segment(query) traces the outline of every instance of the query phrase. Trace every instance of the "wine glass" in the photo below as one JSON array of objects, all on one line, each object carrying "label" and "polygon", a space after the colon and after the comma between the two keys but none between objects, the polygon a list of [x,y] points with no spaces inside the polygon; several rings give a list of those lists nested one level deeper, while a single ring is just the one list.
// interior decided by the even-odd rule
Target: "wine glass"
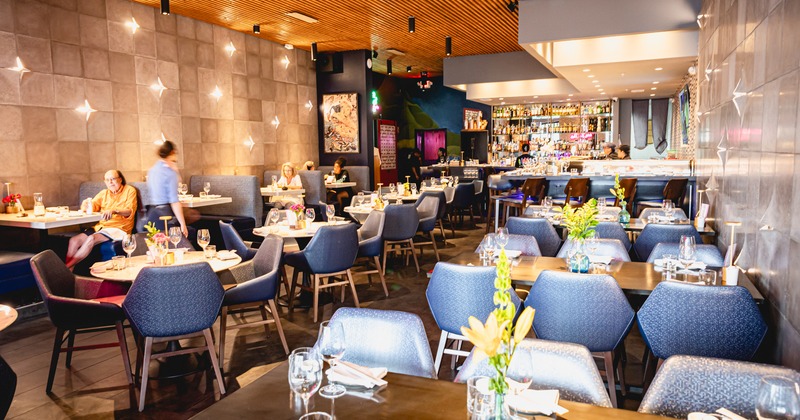
[{"label": "wine glass", "polygon": [[507,403],[505,409],[508,410],[511,418],[528,418],[526,417],[517,417],[517,408],[521,402],[523,392],[528,389],[533,381],[534,374],[533,359],[531,353],[523,349],[518,347],[514,353],[509,365],[506,377],[506,381],[509,386],[509,393]]},{"label": "wine glass", "polygon": [[[323,321],[320,325],[317,347],[322,356],[323,360],[327,362],[333,368],[338,360],[343,356],[346,348],[344,330],[341,323],[337,323],[331,324],[330,321]],[[336,398],[344,394],[346,390],[343,386],[333,383],[329,380],[329,384],[320,390],[320,395],[327,398]]]},{"label": "wine glass", "polygon": [[306,219],[310,221],[310,223],[314,223],[312,222],[314,221],[316,216],[315,211],[313,208],[308,208],[305,210],[306,218]]},{"label": "wine glass", "polygon": [[552,208],[553,202],[552,196],[547,196],[542,200],[542,203],[543,213],[546,218],[548,214],[549,213],[551,208]]},{"label": "wine glass", "polygon": [[679,249],[679,253],[678,257],[679,261],[684,268],[688,268],[695,260],[695,252],[696,248],[695,241],[695,237],[691,235],[682,235],[680,241]]},{"label": "wine glass", "polygon": [[130,260],[132,252],[136,250],[136,241],[134,236],[129,234],[124,237],[122,243],[123,250],[127,255]]},{"label": "wine glass", "polygon": [[170,227],[168,232],[169,236],[169,241],[173,244],[173,248],[177,248],[177,245],[181,240],[183,236],[182,235],[181,228],[177,226],[173,226],[175,227]]},{"label": "wine glass", "polygon": [[202,248],[204,253],[205,253],[205,248],[209,245],[210,241],[210,233],[208,229],[199,229],[197,232],[197,241],[198,245]]},{"label": "wine glass", "polygon": [[597,235],[595,231],[592,231],[589,235],[585,241],[589,255],[596,255],[599,248],[599,243]]},{"label": "wine glass", "polygon": [[605,210],[606,210],[607,204],[606,198],[598,198],[597,201],[597,205],[599,214],[604,214]]},{"label": "wine glass", "polygon": [[209,182],[204,182],[204,184],[203,189],[207,196],[209,194],[211,187],[211,183]]},{"label": "wine glass", "polygon": [[675,212],[674,204],[671,200],[667,199],[663,201],[662,206],[663,212],[667,219],[671,221]]},{"label": "wine glass", "polygon": [[359,199],[359,205],[363,205],[366,198],[363,191],[359,191],[357,195],[357,196]]},{"label": "wine glass", "polygon": [[332,204],[328,204],[326,207],[326,213],[329,224],[333,224],[331,223],[335,220],[333,218],[335,214],[335,206]]},{"label": "wine glass", "polygon": [[181,195],[187,195],[188,191],[188,186],[186,183],[183,183],[179,184],[179,191]]},{"label": "wine glass", "polygon": [[417,185],[414,183],[412,183],[411,186],[411,194],[413,195],[417,195]]},{"label": "wine glass", "polygon": [[495,248],[496,247],[495,234],[488,234],[484,236],[483,247],[486,253],[488,261],[492,261],[493,260]]},{"label": "wine glass", "polygon": [[390,194],[394,195],[396,190],[396,187],[394,183],[390,183],[389,186]]},{"label": "wine glass", "polygon": [[322,363],[317,352],[313,348],[305,347],[301,347],[294,350],[289,357],[289,368],[288,377],[290,388],[303,399],[305,413],[308,414],[308,402],[310,398],[317,390],[321,384],[322,374]]},{"label": "wine glass", "polygon": [[756,406],[756,413],[759,420],[771,420],[796,419],[800,417],[800,385],[788,378],[775,376],[766,376],[761,379],[758,391],[758,396]]},{"label": "wine glass", "polygon": [[272,175],[271,178],[273,188],[274,187],[277,185],[277,177],[276,175]]},{"label": "wine glass", "polygon": [[508,229],[504,227],[498,227],[496,231],[495,238],[495,242],[497,246],[501,248],[505,248],[509,240],[509,236]]}]

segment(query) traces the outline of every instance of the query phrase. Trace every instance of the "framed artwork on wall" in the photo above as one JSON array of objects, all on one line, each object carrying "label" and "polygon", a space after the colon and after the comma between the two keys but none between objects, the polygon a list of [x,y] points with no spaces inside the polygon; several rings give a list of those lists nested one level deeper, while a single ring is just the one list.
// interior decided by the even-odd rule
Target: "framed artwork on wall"
[{"label": "framed artwork on wall", "polygon": [[336,94],[323,94],[324,148],[324,153],[334,153],[338,154],[345,153],[360,153],[359,128],[358,97],[356,93],[340,93]]}]

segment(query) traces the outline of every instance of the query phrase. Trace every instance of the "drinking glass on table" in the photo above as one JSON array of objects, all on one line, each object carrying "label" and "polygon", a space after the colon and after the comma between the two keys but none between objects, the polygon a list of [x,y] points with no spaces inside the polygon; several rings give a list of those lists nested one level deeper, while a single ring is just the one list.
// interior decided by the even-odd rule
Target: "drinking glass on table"
[{"label": "drinking glass on table", "polygon": [[688,268],[691,264],[695,262],[695,254],[696,250],[695,237],[691,235],[682,235],[680,241],[679,249],[679,253],[678,257],[679,261],[684,268]]},{"label": "drinking glass on table", "polygon": [[547,217],[549,212],[553,205],[553,201],[552,196],[545,196],[542,201],[543,217]]},{"label": "drinking glass on table", "polygon": [[197,232],[197,242],[199,246],[203,249],[204,254],[205,254],[205,250],[208,245],[209,245],[210,241],[210,233],[208,229],[199,229]]},{"label": "drinking glass on table", "polygon": [[491,261],[493,260],[495,248],[496,247],[495,234],[488,234],[484,236],[483,246],[488,260]]},{"label": "drinking glass on table", "polygon": [[759,420],[781,420],[796,419],[800,417],[800,385],[788,378],[775,376],[767,376],[762,378],[759,386],[756,407],[756,413]]},{"label": "drinking glass on table", "polygon": [[596,231],[591,231],[587,237],[585,241],[587,250],[589,255],[596,255],[599,248],[599,242]]},{"label": "drinking glass on table", "polygon": [[303,399],[305,413],[308,414],[308,402],[310,398],[317,390],[321,384],[322,376],[322,361],[317,353],[313,348],[305,347],[301,347],[294,350],[289,357],[289,365],[288,380],[291,389]]},{"label": "drinking glass on table", "polygon": [[597,205],[599,213],[600,214],[604,214],[605,209],[606,211],[607,203],[606,198],[598,198],[597,201]]},{"label": "drinking glass on table", "polygon": [[394,183],[390,183],[389,186],[390,194],[395,194],[396,188],[395,184]]},{"label": "drinking glass on table", "polygon": [[185,183],[180,183],[179,186],[179,191],[181,195],[187,195],[188,191],[188,185]]},{"label": "drinking glass on table", "polygon": [[412,195],[416,195],[417,193],[417,185],[414,183],[412,183],[411,186],[411,193]]},{"label": "drinking glass on table", "polygon": [[316,216],[315,211],[313,208],[308,208],[305,210],[306,220],[310,221],[309,222],[309,223],[313,223],[315,219]]},{"label": "drinking glass on table", "polygon": [[326,210],[327,220],[330,225],[334,220],[333,218],[335,214],[335,207],[333,204],[329,204],[326,206]]},{"label": "drinking glass on table", "polygon": [[504,227],[497,227],[495,235],[495,242],[497,246],[501,248],[505,248],[509,240],[509,236],[508,229]]},{"label": "drinking glass on table", "polygon": [[671,200],[667,199],[662,203],[662,209],[667,220],[670,221],[672,220],[675,212],[674,204]]},{"label": "drinking glass on table", "polygon": [[[346,349],[344,331],[341,323],[330,324],[330,321],[325,321],[320,324],[318,340],[318,349],[324,361],[328,362],[331,368],[335,366],[337,361],[343,356]],[[320,395],[327,398],[336,398],[344,394],[346,390],[343,386],[333,383],[329,379],[328,384],[320,390]]]},{"label": "drinking glass on table", "polygon": [[276,175],[272,175],[271,178],[272,184],[271,184],[274,189],[277,185],[277,177]]},{"label": "drinking glass on table", "polygon": [[123,238],[122,243],[123,251],[127,254],[127,258],[130,259],[132,253],[136,248],[136,241],[133,235],[129,234]]},{"label": "drinking glass on table", "polygon": [[366,197],[365,196],[363,191],[359,191],[357,195],[359,201],[359,205],[361,205],[365,204],[364,201]]},{"label": "drinking glass on table", "polygon": [[207,196],[209,194],[211,187],[211,183],[209,182],[205,182],[203,188],[203,189]]}]

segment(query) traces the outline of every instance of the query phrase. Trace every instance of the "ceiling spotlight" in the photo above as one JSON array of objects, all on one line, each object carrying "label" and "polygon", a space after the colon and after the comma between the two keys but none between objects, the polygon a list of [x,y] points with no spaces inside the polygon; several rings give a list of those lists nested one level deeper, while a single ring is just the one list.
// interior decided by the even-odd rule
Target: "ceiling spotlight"
[{"label": "ceiling spotlight", "polygon": [[170,15],[170,9],[169,0],[160,0],[160,6],[161,14],[164,15]]},{"label": "ceiling spotlight", "polygon": [[260,25],[258,24],[254,24],[253,27],[253,33],[256,34],[260,34]]},{"label": "ceiling spotlight", "polygon": [[292,50],[294,49],[294,45],[289,43],[286,43],[284,46],[284,48],[288,50]]},{"label": "ceiling spotlight", "polygon": [[408,32],[410,33],[414,33],[415,31],[415,18],[414,16],[410,16],[408,19]]},{"label": "ceiling spotlight", "polygon": [[586,77],[590,78],[594,78],[596,76],[592,75],[589,75]]},{"label": "ceiling spotlight", "polygon": [[508,3],[507,2],[506,6],[509,11],[509,12],[513,13],[518,9],[519,5],[519,1],[517,0],[513,0]]},{"label": "ceiling spotlight", "polygon": [[412,69],[412,66],[407,66],[406,70],[408,74],[409,73],[410,73]]},{"label": "ceiling spotlight", "polygon": [[311,60],[313,61],[317,61],[318,55],[317,43],[315,42],[314,41],[311,45]]},{"label": "ceiling spotlight", "polygon": [[390,58],[386,63],[387,71],[387,75],[391,75],[392,73],[392,61]]},{"label": "ceiling spotlight", "polygon": [[664,69],[662,67],[658,67],[654,69],[656,70],[654,71],[660,71]]},{"label": "ceiling spotlight", "polygon": [[657,90],[657,88],[655,87],[651,87],[650,90]]},{"label": "ceiling spotlight", "polygon": [[655,96],[655,93],[651,93],[650,96],[653,97]]},{"label": "ceiling spotlight", "polygon": [[592,83],[599,83],[599,80],[593,80]]},{"label": "ceiling spotlight", "polygon": [[590,72],[590,69],[588,68],[586,68],[581,71],[585,72]]},{"label": "ceiling spotlight", "polygon": [[655,85],[661,83],[659,81],[655,81],[651,83]]},{"label": "ceiling spotlight", "polygon": [[379,54],[377,49],[372,51],[372,57],[373,59],[377,58]]},{"label": "ceiling spotlight", "polygon": [[452,52],[452,39],[450,36],[446,36],[445,40],[445,44],[446,56],[451,56]]}]

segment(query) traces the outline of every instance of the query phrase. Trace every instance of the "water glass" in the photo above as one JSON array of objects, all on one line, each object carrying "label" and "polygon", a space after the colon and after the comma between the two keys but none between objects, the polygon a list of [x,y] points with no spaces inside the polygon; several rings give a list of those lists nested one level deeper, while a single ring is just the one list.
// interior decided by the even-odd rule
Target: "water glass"
[{"label": "water glass", "polygon": [[389,186],[390,194],[395,194],[396,188],[395,184],[394,183],[390,183]]},{"label": "water glass", "polygon": [[498,227],[496,231],[495,238],[495,242],[497,246],[501,248],[505,248],[509,240],[509,236],[508,229],[504,227]]},{"label": "water glass", "polygon": [[684,268],[688,268],[695,260],[695,252],[696,248],[695,241],[695,237],[691,235],[682,235],[680,240],[678,260],[682,264]]},{"label": "water glass", "polygon": [[184,183],[180,183],[179,186],[179,191],[181,195],[186,195],[188,192],[188,185]]},{"label": "water glass", "polygon": [[607,205],[607,203],[606,198],[598,198],[597,201],[597,205],[599,212],[599,214],[603,214],[606,209]]},{"label": "water glass", "polygon": [[766,376],[761,379],[756,406],[756,413],[759,420],[783,420],[796,419],[800,417],[800,385],[788,378],[775,376]]},{"label": "water glass", "polygon": [[489,389],[490,378],[485,376],[476,376],[468,379],[467,384],[467,409],[469,418],[474,420],[483,419],[489,419],[493,417],[495,397],[494,392]]},{"label": "water glass", "polygon": [[315,211],[313,208],[308,208],[305,210],[306,220],[308,220],[311,224],[314,221],[316,216]]},{"label": "water glass", "polygon": [[318,412],[313,412],[305,414],[306,415],[301,416],[299,420],[328,420],[333,418],[330,414],[323,412],[316,411]]},{"label": "water glass", "polygon": [[289,366],[288,379],[290,387],[293,391],[303,399],[305,413],[308,414],[308,402],[311,396],[315,393],[321,384],[322,376],[322,362],[318,354],[313,348],[305,347],[301,347],[294,350],[289,357]]},{"label": "water glass", "polygon": [[328,204],[326,207],[326,213],[329,224],[333,224],[331,223],[335,220],[333,218],[335,214],[335,206],[332,204]]},{"label": "water glass", "polygon": [[588,250],[588,255],[596,255],[598,251],[600,244],[596,232],[592,231],[585,241],[587,252]]},{"label": "water glass", "polygon": [[674,204],[671,200],[667,199],[662,203],[662,209],[666,218],[671,221],[673,217],[675,212]]},{"label": "water glass", "polygon": [[124,269],[126,264],[125,256],[113,256],[112,259],[112,263],[114,270],[115,270],[119,271]]},{"label": "water glass", "polygon": [[170,227],[168,233],[170,242],[173,244],[173,248],[177,248],[177,244],[180,242],[183,237],[182,232],[180,227],[176,226],[172,227]]},{"label": "water glass", "polygon": [[[269,223],[273,225],[277,224],[278,221],[280,217],[280,214],[278,210],[273,208],[269,211],[268,215],[268,219]],[[314,210],[312,209],[308,209],[312,211]]]},{"label": "water glass", "polygon": [[417,193],[417,186],[414,182],[414,184],[411,184],[411,193],[412,195],[416,195]]},{"label": "water glass", "polygon": [[207,196],[210,192],[211,186],[211,183],[209,182],[205,182],[203,187],[203,191],[206,193]]},{"label": "water glass", "polygon": [[[346,347],[344,330],[341,323],[337,323],[331,324],[330,321],[323,321],[320,325],[317,347],[324,361],[328,362],[331,367],[335,366],[336,362],[344,355]],[[320,395],[327,398],[336,398],[344,394],[346,390],[342,385],[331,383],[329,379],[329,384],[320,390]]]},{"label": "water glass", "polygon": [[543,212],[544,212],[545,217],[546,217],[553,205],[553,200],[552,196],[546,196],[542,201]]},{"label": "water glass", "polygon": [[717,273],[715,270],[700,270],[698,274],[699,277],[699,281],[706,285],[712,286],[716,285]]},{"label": "water glass", "polygon": [[135,251],[137,244],[134,236],[129,234],[124,237],[122,241],[122,245],[123,251],[128,255],[126,256],[130,259],[133,251]]},{"label": "water glass", "polygon": [[483,247],[486,252],[486,257],[491,261],[494,256],[495,246],[496,248],[495,234],[487,234],[484,238],[483,243]]},{"label": "water glass", "polygon": [[204,251],[204,255],[206,259],[213,259],[216,255],[216,246],[214,245],[206,245],[206,246],[203,251]]}]

